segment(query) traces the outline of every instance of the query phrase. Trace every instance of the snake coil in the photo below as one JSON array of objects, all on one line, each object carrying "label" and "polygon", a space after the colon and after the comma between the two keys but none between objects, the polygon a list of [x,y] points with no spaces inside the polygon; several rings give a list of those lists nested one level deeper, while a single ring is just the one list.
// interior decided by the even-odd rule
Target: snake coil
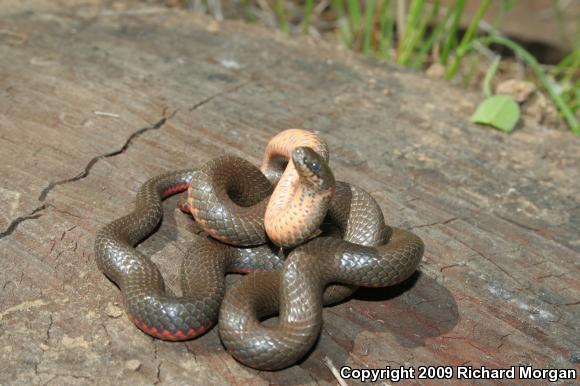
[{"label": "snake coil", "polygon": [[[167,173],[149,180],[139,189],[134,211],[104,226],[96,235],[95,248],[97,266],[120,288],[127,314],[137,327],[155,337],[167,340],[185,340],[203,334],[219,320],[219,334],[226,348],[237,360],[251,367],[270,370],[280,369],[292,365],[306,354],[319,337],[322,321],[322,306],[340,301],[351,295],[358,286],[389,286],[405,280],[416,270],[422,258],[424,246],[420,238],[410,232],[386,226],[380,207],[368,193],[357,187],[336,180],[328,165],[327,145],[312,133],[298,129],[288,129],[275,136],[268,145],[260,169],[238,157],[224,156],[208,162],[199,169]],[[154,263],[134,247],[154,230],[162,216],[162,199],[187,189],[188,193],[187,209],[211,238],[199,239],[187,252],[182,264],[181,281],[183,296],[174,296],[165,290],[162,276]],[[326,220],[337,224],[339,237],[315,237]],[[229,272],[249,273],[226,292],[224,276]],[[277,326],[267,329],[260,322],[264,317],[278,313],[280,317]],[[285,260],[275,253],[277,247],[295,248]]]}]

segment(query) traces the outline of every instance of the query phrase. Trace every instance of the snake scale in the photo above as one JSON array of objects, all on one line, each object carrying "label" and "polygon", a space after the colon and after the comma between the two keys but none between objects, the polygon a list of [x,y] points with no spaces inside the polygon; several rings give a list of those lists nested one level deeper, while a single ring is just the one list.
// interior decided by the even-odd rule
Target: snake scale
[{"label": "snake scale", "polygon": [[[328,165],[327,145],[313,133],[298,129],[288,129],[275,136],[268,144],[260,169],[238,157],[227,155],[211,160],[200,168],[167,173],[150,179],[138,190],[134,211],[104,226],[96,235],[95,250],[98,268],[120,288],[127,314],[137,327],[152,336],[167,340],[186,340],[201,335],[219,321],[219,334],[226,348],[239,361],[256,369],[275,370],[290,366],[303,357],[317,341],[322,323],[322,306],[340,301],[351,295],[358,286],[382,287],[398,283],[412,275],[420,263],[424,248],[422,240],[411,232],[386,226],[380,207],[366,191],[347,183],[336,181]],[[165,290],[162,276],[154,263],[134,247],[154,231],[163,216],[162,199],[188,189],[188,201],[184,207],[210,237],[195,242],[187,252],[181,267],[182,296],[174,296]],[[224,276],[230,272],[249,273],[226,291]],[[274,327],[263,327],[261,319],[279,313],[279,323]],[[276,252],[279,246],[290,252],[287,258]],[[334,224],[330,231],[319,233],[326,223]]]}]

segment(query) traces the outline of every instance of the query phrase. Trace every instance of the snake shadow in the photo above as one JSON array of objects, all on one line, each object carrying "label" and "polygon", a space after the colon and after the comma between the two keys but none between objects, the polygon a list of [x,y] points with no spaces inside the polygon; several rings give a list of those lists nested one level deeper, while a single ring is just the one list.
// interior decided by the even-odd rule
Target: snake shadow
[{"label": "snake shadow", "polygon": [[443,335],[452,330],[459,321],[459,312],[457,303],[452,293],[444,286],[438,283],[436,279],[430,277],[422,272],[418,271],[407,280],[397,285],[384,288],[371,288],[361,287],[352,297],[347,317],[366,329],[373,332],[380,332],[389,331],[403,347],[412,348],[425,345],[425,339]]},{"label": "snake shadow", "polygon": [[452,293],[434,279],[419,271],[405,281],[395,286],[380,288],[361,287],[351,297],[329,307],[325,307],[322,331],[316,343],[307,355],[294,366],[278,372],[260,372],[259,376],[271,383],[288,384],[292,385],[312,382],[313,378],[331,383],[337,382],[323,360],[328,357],[337,368],[347,363],[352,363],[352,356],[356,356],[357,362],[373,367],[391,365],[388,361],[390,349],[381,338],[385,333],[395,338],[399,347],[398,351],[412,350],[418,347],[425,346],[428,339],[446,334],[454,328],[459,321],[458,306]]},{"label": "snake shadow", "polygon": [[[365,343],[371,355],[359,357],[371,364],[388,364],[385,354],[377,356],[376,352],[387,349],[381,341],[381,332],[393,336],[401,347],[411,349],[425,345],[427,339],[442,335],[453,329],[459,321],[458,305],[450,291],[425,273],[418,271],[407,280],[397,285],[384,288],[373,288],[361,287],[351,297],[329,307],[325,308],[322,333],[313,347],[304,358],[294,365],[281,371],[273,372],[256,371],[256,375],[271,383],[293,385],[309,383],[316,379],[332,383],[337,381],[325,365],[324,358],[328,356],[338,369],[344,364],[351,362],[349,358],[355,349],[355,343],[360,336],[368,341]],[[170,243],[186,245],[194,238],[187,240],[193,221],[184,214],[175,209],[181,195],[177,195],[164,200],[164,218],[151,237],[141,243],[139,248],[149,256],[155,255]],[[195,348],[204,347],[200,352],[218,352],[222,349],[218,338],[217,343],[208,345],[207,338],[188,343]],[[158,256],[160,265],[169,264],[176,256]],[[267,325],[273,326],[277,323],[278,317],[272,317],[263,322]],[[212,331],[209,335],[217,339],[217,331]],[[369,331],[373,339],[369,341],[367,337]]]}]

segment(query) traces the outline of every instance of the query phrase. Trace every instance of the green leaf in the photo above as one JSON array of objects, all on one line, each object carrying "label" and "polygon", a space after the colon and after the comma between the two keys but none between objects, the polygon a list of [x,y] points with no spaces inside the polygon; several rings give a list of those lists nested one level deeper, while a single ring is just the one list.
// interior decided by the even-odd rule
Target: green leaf
[{"label": "green leaf", "polygon": [[479,105],[475,113],[471,118],[472,122],[491,126],[502,131],[508,132],[512,131],[519,119],[520,115],[519,105],[514,101],[512,97],[504,95],[496,95],[487,98]]}]

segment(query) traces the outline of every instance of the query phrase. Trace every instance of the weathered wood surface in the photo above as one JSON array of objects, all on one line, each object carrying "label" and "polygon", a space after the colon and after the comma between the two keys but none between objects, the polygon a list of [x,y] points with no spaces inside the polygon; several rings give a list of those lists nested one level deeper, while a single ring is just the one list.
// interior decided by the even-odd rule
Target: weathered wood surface
[{"label": "weathered wood surface", "polygon": [[[236,23],[213,24],[210,20],[187,13],[159,10],[124,14],[90,5],[54,8],[39,1],[34,7],[8,2],[0,6],[0,339],[0,384],[273,384],[337,383],[322,361],[327,355],[336,366],[368,367],[471,364],[498,367],[526,364],[542,367],[578,368],[580,353],[579,315],[580,139],[569,133],[528,126],[506,135],[468,123],[478,97],[440,82],[302,40],[290,41],[269,31]],[[224,351],[215,329],[201,338],[185,343],[169,343],[151,339],[136,329],[126,317],[118,314],[119,290],[96,269],[93,250],[94,234],[99,227],[129,210],[138,187],[149,177],[173,169],[194,166],[225,151],[239,154],[256,163],[269,137],[287,126],[317,130],[332,149],[331,164],[338,178],[358,184],[374,194],[391,224],[415,230],[427,243],[420,275],[397,289],[361,291],[353,300],[325,310],[323,334],[315,350],[301,364],[280,372],[259,372],[241,366]],[[176,198],[168,200],[161,230],[138,247],[160,265],[174,289],[178,262],[192,237],[190,218],[175,210]]]}]

